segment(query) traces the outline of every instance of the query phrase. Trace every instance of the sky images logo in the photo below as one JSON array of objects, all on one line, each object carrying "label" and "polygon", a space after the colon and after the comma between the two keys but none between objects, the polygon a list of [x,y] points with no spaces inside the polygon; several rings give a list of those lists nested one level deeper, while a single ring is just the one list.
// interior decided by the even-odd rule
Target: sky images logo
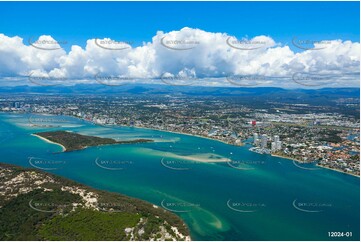
[{"label": "sky images logo", "polygon": [[236,86],[251,87],[260,85],[270,83],[269,78],[259,75],[229,75],[231,76],[227,76],[226,79],[229,83]]},{"label": "sky images logo", "polygon": [[325,209],[328,209],[332,207],[332,204],[330,203],[318,202],[301,202],[297,200],[299,199],[295,199],[292,204],[294,208],[298,210],[299,211],[309,213],[317,213],[324,212]]},{"label": "sky images logo", "polygon": [[163,36],[165,37],[162,37],[160,42],[162,46],[166,48],[171,50],[182,51],[190,50],[198,46],[200,43],[199,41],[191,39],[174,39],[168,36]]},{"label": "sky images logo", "polygon": [[64,127],[73,123],[70,119],[68,119],[64,116],[58,116],[54,115],[50,116],[42,115],[36,115],[30,114],[28,118],[29,127],[30,126],[35,127],[54,128]]},{"label": "sky images logo", "polygon": [[94,41],[95,45],[103,49],[110,50],[115,50],[115,51],[131,49],[131,45],[134,43],[130,41],[118,41],[112,40],[108,38],[102,39],[96,38]]},{"label": "sky images logo", "polygon": [[261,165],[264,165],[265,163],[265,161],[261,161],[251,160],[247,161],[239,160],[232,160],[227,162],[227,164],[231,167],[238,170],[253,170],[257,168]]},{"label": "sky images logo", "polygon": [[34,37],[30,37],[28,40],[29,45],[37,49],[42,50],[48,51],[59,50],[63,48],[59,45],[65,45],[69,43],[66,41],[57,41],[52,39],[46,38],[48,39],[42,39],[34,40]]},{"label": "sky images logo", "polygon": [[266,48],[268,43],[266,42],[268,41],[256,40],[257,39],[250,40],[246,39],[238,40],[236,38],[232,37],[228,37],[226,41],[227,45],[235,49],[240,50],[250,51],[255,50],[262,48]]},{"label": "sky images logo", "polygon": [[173,86],[191,86],[195,84],[199,79],[195,78],[197,77],[187,76],[173,75],[167,72],[161,75],[160,80],[165,84]]},{"label": "sky images logo", "polygon": [[28,204],[30,208],[36,211],[46,213],[55,213],[64,209],[73,207],[73,204],[69,203],[64,203],[44,201],[37,201],[33,199],[31,199]]},{"label": "sky images logo", "polygon": [[266,204],[259,202],[252,202],[236,201],[232,201],[232,199],[229,199],[227,202],[227,207],[233,211],[235,211],[241,213],[252,213],[257,212],[261,209],[267,206],[266,205]]},{"label": "sky images logo", "polygon": [[292,80],[296,83],[305,86],[313,87],[322,86],[328,85],[331,79],[332,81],[333,76],[331,75],[322,75],[315,73],[295,72],[292,76]]},{"label": "sky images logo", "polygon": [[67,79],[68,78],[62,77],[58,77],[50,76],[47,74],[41,74],[41,75],[34,73],[36,72],[31,72],[28,77],[29,82],[36,85],[41,86],[55,86],[63,84]]},{"label": "sky images logo", "polygon": [[199,161],[185,160],[180,160],[169,158],[163,157],[160,162],[162,166],[163,166],[169,169],[174,170],[182,171],[189,170],[195,167],[195,165],[203,163]]},{"label": "sky images logo", "polygon": [[100,211],[114,213],[118,213],[125,212],[126,210],[126,208],[123,203],[119,202],[113,202],[115,201],[109,202],[103,202],[105,201],[96,203],[96,206]]},{"label": "sky images logo", "polygon": [[122,170],[130,167],[130,166],[134,164],[134,162],[133,161],[125,160],[118,160],[102,159],[98,157],[97,159],[96,157],[95,163],[97,166],[103,169],[116,171],[117,170]]},{"label": "sky images logo", "polygon": [[95,76],[94,74],[94,79],[100,84],[108,86],[122,86],[127,85],[134,82],[135,80],[135,78],[128,77],[124,76],[108,75],[98,72]]},{"label": "sky images logo", "polygon": [[292,40],[292,44],[298,48],[300,49],[307,50],[320,50],[328,48],[332,45],[332,43],[331,41],[323,40],[319,40],[301,39],[297,38],[299,37],[294,37]]},{"label": "sky images logo", "polygon": [[161,206],[165,209],[172,212],[179,213],[186,213],[191,212],[196,209],[200,207],[200,205],[199,203],[195,203],[179,201],[172,201],[169,199],[163,199],[161,202]]},{"label": "sky images logo", "polygon": [[292,160],[292,163],[297,167],[301,169],[308,170],[317,170],[321,169],[317,167],[312,167],[316,164],[311,164],[312,166],[311,168],[309,163],[307,164],[300,163],[295,161],[296,160]]},{"label": "sky images logo", "polygon": [[47,159],[35,157],[29,157],[29,161],[28,159],[29,164],[35,168],[43,170],[49,170],[47,171],[53,170],[57,170],[63,168],[67,163],[66,161],[54,160]]}]

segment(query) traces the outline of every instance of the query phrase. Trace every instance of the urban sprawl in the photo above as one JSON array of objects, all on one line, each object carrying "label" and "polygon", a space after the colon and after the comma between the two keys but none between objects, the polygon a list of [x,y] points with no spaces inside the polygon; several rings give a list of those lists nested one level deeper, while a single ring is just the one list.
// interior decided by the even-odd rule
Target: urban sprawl
[{"label": "urban sprawl", "polygon": [[[125,95],[121,96],[89,95],[60,96],[54,95],[28,95],[3,96],[0,100],[0,112],[26,112],[30,114],[48,114],[73,116],[101,125],[121,125],[148,128],[200,136],[215,139],[233,145],[240,146],[246,144],[252,144],[250,150],[258,153],[284,157],[302,163],[314,163],[319,166],[359,176],[359,149],[360,135],[358,115],[349,115],[349,113],[335,112],[332,107],[316,107],[309,104],[299,103],[285,103],[269,102],[262,107],[253,103],[238,102],[232,97],[199,97],[179,95]],[[358,109],[359,99],[349,99],[339,99],[334,102],[339,109]],[[35,125],[41,120],[34,120],[28,125]]]}]

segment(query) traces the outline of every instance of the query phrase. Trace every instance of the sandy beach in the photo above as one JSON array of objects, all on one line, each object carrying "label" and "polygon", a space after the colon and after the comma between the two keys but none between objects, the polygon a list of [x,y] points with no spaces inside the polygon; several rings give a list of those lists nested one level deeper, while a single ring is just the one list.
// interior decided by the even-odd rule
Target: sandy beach
[{"label": "sandy beach", "polygon": [[231,160],[227,158],[223,157],[219,158],[208,158],[215,154],[209,153],[198,155],[186,156],[174,154],[175,153],[170,153],[169,157],[180,159],[183,159],[191,161],[200,162],[212,163],[217,162],[230,162]]},{"label": "sandy beach", "polygon": [[49,140],[45,138],[35,134],[31,134],[31,135],[39,138],[46,142],[58,145],[62,147],[62,150],[63,152],[67,150],[66,149],[63,145]]},{"label": "sandy beach", "polygon": [[[171,152],[167,152],[159,151],[147,148],[139,148],[139,151],[142,152],[152,155],[160,157],[167,157],[167,159],[175,159],[192,161],[197,162],[213,163],[218,162],[229,162],[232,161],[228,158],[218,155],[213,154],[215,153],[207,153],[188,155],[179,155]],[[212,157],[212,156],[216,156],[217,157]]]}]

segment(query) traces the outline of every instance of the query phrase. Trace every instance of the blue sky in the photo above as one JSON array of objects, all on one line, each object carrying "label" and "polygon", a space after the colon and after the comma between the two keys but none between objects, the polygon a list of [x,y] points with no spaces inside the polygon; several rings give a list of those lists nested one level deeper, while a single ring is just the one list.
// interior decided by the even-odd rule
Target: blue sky
[{"label": "blue sky", "polygon": [[[354,42],[359,42],[360,29],[359,18],[359,2],[206,2],[71,2],[0,2],[0,32],[8,36],[13,36],[17,35],[25,39],[32,37],[38,37],[45,34],[50,35],[59,41],[66,40],[70,44],[62,46],[68,51],[71,44],[76,44],[84,47],[87,39],[108,37],[116,39],[126,39],[138,45],[143,41],[150,41],[159,29],[167,32],[185,27],[198,28],[210,32],[224,32],[237,37],[264,35],[271,36],[275,41],[284,44],[290,43],[294,36],[302,36],[306,38],[350,40]],[[295,51],[300,51],[296,48],[290,46]]]},{"label": "blue sky", "polygon": [[[201,85],[252,85],[277,86],[289,88],[301,86],[311,87],[329,86],[333,87],[359,86],[360,58],[360,21],[359,2],[0,2],[0,77],[10,82],[17,78],[37,77],[62,80],[95,81],[94,77],[101,73],[117,81],[117,77],[134,80],[160,79],[164,77],[177,79],[179,83],[194,77],[206,80]],[[119,41],[130,45],[119,45]],[[299,75],[306,72],[306,76]]]}]

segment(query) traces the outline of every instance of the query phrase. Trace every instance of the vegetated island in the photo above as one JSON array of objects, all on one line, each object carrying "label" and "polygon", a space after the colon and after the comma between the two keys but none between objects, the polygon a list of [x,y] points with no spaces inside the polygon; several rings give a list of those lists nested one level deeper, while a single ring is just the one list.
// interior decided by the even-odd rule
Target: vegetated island
[{"label": "vegetated island", "polygon": [[94,241],[119,241],[126,240],[147,241],[190,240],[189,231],[184,222],[176,215],[160,207],[138,199],[115,193],[98,190],[61,177],[31,168],[24,168],[8,164],[0,163],[0,241],[23,240],[32,241],[36,240],[47,241],[51,240],[70,241]]},{"label": "vegetated island", "polygon": [[154,142],[150,139],[140,139],[130,140],[118,141],[114,139],[110,138],[104,138],[93,136],[82,135],[74,132],[62,131],[52,131],[50,132],[43,132],[35,133],[34,135],[56,144],[58,144],[62,146],[65,152],[74,151],[84,149],[88,147],[104,145],[117,144],[134,144],[139,143]]}]

